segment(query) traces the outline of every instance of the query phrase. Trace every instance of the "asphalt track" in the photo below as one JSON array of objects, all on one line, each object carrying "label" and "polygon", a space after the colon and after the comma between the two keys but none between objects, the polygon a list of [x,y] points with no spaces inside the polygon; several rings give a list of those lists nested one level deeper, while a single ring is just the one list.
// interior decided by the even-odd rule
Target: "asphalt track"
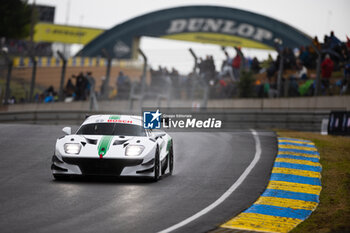
[{"label": "asphalt track", "polygon": [[[250,130],[230,133],[170,133],[174,140],[175,168],[174,175],[166,177],[155,183],[138,179],[102,179],[54,181],[51,175],[50,164],[56,138],[62,135],[61,126],[7,125],[2,124],[0,128],[0,146],[1,150],[0,171],[0,232],[66,232],[158,232],[168,228],[199,212],[214,202],[233,185],[253,160],[255,152],[255,140]],[[270,175],[277,148],[276,137],[273,132],[258,132],[262,150],[261,158],[240,186],[221,204],[206,214],[173,232],[207,232],[236,215],[251,205],[265,189]]]}]

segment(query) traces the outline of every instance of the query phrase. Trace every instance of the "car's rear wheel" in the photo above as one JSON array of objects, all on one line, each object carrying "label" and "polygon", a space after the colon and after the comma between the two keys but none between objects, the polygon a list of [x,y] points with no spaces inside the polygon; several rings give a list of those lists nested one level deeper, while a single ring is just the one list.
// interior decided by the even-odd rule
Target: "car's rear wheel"
[{"label": "car's rear wheel", "polygon": [[173,150],[173,146],[172,144],[169,150],[169,156],[168,154],[169,158],[168,156],[169,166],[169,174],[171,175],[173,174],[174,164],[174,157]]},{"label": "car's rear wheel", "polygon": [[157,148],[155,155],[154,170],[154,175],[153,179],[156,183],[159,179],[160,175],[159,171],[160,169],[159,170],[160,166],[160,162],[159,159],[160,161],[159,154],[159,149]]}]

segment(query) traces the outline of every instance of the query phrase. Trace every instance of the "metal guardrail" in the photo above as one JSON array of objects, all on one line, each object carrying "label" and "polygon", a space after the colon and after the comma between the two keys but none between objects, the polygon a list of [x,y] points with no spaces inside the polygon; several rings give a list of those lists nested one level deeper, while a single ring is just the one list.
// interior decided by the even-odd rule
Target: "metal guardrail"
[{"label": "metal guardrail", "polygon": [[[259,110],[241,111],[229,111],[225,110],[225,112],[214,112],[209,115],[213,117],[220,115],[227,125],[233,128],[242,129],[248,128],[265,129],[278,128],[305,131],[320,131],[321,127],[322,119],[327,118],[328,120],[329,111],[319,111],[315,112],[299,111],[292,112],[290,111],[263,111]],[[107,114],[111,112],[97,112],[75,111],[32,111],[28,112],[10,112],[0,113],[0,123],[10,123],[41,124],[59,125],[64,124],[77,125],[81,124],[87,115],[96,114]],[[119,112],[119,114],[128,114],[128,112]]]}]

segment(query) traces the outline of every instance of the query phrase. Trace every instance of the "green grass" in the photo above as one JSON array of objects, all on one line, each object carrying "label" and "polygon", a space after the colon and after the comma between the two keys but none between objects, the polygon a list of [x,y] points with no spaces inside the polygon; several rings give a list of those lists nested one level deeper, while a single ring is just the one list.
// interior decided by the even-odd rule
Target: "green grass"
[{"label": "green grass", "polygon": [[292,233],[320,232],[324,233],[329,232],[350,232],[350,137],[332,136],[323,136],[317,133],[310,133],[291,131],[278,131],[278,136],[305,139],[310,140],[314,142],[320,154],[320,162],[322,166],[322,188],[319,205],[316,210],[312,213],[310,217],[295,228]]}]

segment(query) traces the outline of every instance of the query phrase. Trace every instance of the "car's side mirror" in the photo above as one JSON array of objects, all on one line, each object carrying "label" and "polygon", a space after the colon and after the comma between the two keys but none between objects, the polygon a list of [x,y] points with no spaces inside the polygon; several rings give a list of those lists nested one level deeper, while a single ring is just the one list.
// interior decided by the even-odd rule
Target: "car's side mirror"
[{"label": "car's side mirror", "polygon": [[153,137],[154,139],[158,139],[158,138],[166,135],[166,133],[164,132],[153,132]]},{"label": "car's side mirror", "polygon": [[64,127],[62,130],[65,134],[70,135],[71,133],[71,127]]}]

